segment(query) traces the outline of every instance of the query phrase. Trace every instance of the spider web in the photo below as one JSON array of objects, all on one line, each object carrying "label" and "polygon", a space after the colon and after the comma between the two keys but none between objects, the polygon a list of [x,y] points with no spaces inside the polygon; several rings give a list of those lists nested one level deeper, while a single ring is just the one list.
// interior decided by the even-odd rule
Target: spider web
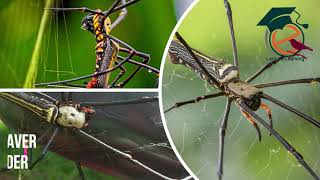
[{"label": "spider web", "polygon": [[[272,179],[311,179],[311,177],[292,155],[288,153],[280,143],[263,128],[259,126],[262,131],[262,141],[258,142],[256,131],[241,114],[238,107],[233,104],[231,108],[225,140],[224,167],[224,179],[244,179],[248,180],[261,179],[265,180]],[[211,179],[216,179],[219,132],[220,122],[222,118],[226,101],[226,97],[220,97],[185,106],[169,111],[165,116],[169,131],[174,144],[184,161],[197,177],[202,180]],[[178,30],[190,46],[208,55],[220,57],[227,60],[227,62],[232,62],[232,52],[228,25],[223,2],[205,1],[201,0],[192,10],[182,23]],[[238,48],[241,80],[245,80],[266,62],[266,57],[276,56],[264,45],[264,30],[257,28],[256,24],[260,17],[248,16],[252,14],[261,14],[261,18],[269,8],[283,5],[274,1],[270,2],[270,7],[265,8],[265,4],[255,4],[255,9],[248,9],[247,5],[231,1]],[[320,159],[317,154],[320,150],[320,136],[319,129],[293,114],[267,101],[263,101],[272,109],[274,129],[278,132],[302,154],[304,158],[318,175],[320,174]],[[195,73],[183,66],[173,64],[167,59],[164,67],[162,87],[163,108],[167,109],[177,102],[189,100],[201,95],[219,92],[200,79]],[[317,106],[320,102],[319,84],[300,84],[275,87],[264,89],[264,92],[319,120],[320,116]],[[280,62],[257,78],[253,83],[267,82],[314,77],[319,77],[318,70],[320,66],[318,53],[304,52],[308,59],[303,62],[299,61],[288,61]],[[306,31],[307,43],[316,49],[320,47],[319,43],[315,41],[316,35],[311,29]],[[307,18],[309,14],[304,11],[304,16],[315,30],[320,27]],[[298,3],[299,9],[311,8],[312,4]],[[258,115],[267,121],[267,115],[261,110],[257,110]],[[212,17],[210,21],[205,17]]]},{"label": "spider web", "polygon": [[[75,59],[73,58],[73,54],[76,50],[72,48],[72,44],[70,42],[70,38],[74,38],[72,33],[73,28],[70,29],[68,25],[70,24],[70,16],[66,17],[71,13],[66,14],[66,12],[62,11],[56,12],[52,11],[50,15],[48,23],[48,27],[43,39],[44,48],[42,48],[41,60],[40,65],[41,69],[38,78],[37,82],[59,81],[70,78],[77,77],[79,74],[74,68]],[[54,3],[53,7],[59,7],[63,8],[66,7],[63,0],[58,0]],[[81,63],[77,63],[77,65],[81,65]],[[80,13],[76,12],[76,14],[82,14]],[[79,66],[76,67],[79,69]]]}]

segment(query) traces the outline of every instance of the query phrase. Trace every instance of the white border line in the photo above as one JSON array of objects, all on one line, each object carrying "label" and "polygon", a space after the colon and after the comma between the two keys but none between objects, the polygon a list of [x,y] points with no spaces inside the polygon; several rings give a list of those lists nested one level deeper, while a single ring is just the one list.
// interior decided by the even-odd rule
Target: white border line
[{"label": "white border line", "polygon": [[77,88],[73,89],[63,88],[0,88],[0,92],[106,92],[104,93],[113,92],[153,92],[158,93],[159,101],[159,106],[161,117],[166,134],[169,141],[172,147],[172,148],[180,162],[187,171],[195,180],[199,180],[196,176],[186,164],[180,155],[172,140],[166,123],[164,114],[163,110],[162,95],[162,83],[164,66],[166,59],[170,43],[173,38],[174,35],[177,30],[182,22],[188,14],[199,1],[200,0],[194,0],[190,5],[185,11],[175,26],[169,38],[163,54],[160,68],[160,72],[159,83],[158,88],[131,88],[125,89],[127,88],[119,89],[87,89]]},{"label": "white border line", "polygon": [[26,89],[22,88],[10,88],[6,89],[1,87],[0,92],[87,92],[91,93],[98,92],[103,92],[107,93],[112,92],[154,92],[158,93],[160,89],[156,88],[141,88],[137,89],[131,88],[125,89],[127,88],[119,89],[118,88],[112,89],[113,88],[107,89],[95,89],[97,88],[91,89],[87,89],[77,88],[73,89],[53,88],[33,88],[35,89],[29,88]]},{"label": "white border line", "polygon": [[187,171],[195,180],[199,180],[197,177],[191,170],[187,165],[180,155],[178,151],[173,142],[168,129],[165,119],[163,107],[162,96],[162,84],[164,67],[170,44],[170,43],[173,38],[175,33],[185,18],[193,8],[200,0],[195,0],[187,9],[180,18],[178,22],[174,28],[170,36],[166,46],[164,52],[162,59],[160,70],[159,87],[158,85],[159,93],[159,104],[161,117],[166,134],[169,141],[173,150],[181,163]]}]

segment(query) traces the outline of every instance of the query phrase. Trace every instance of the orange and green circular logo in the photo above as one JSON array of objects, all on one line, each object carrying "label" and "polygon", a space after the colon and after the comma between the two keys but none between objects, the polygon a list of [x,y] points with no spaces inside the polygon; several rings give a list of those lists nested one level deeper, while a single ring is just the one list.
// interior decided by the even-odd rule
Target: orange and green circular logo
[{"label": "orange and green circular logo", "polygon": [[303,44],[304,42],[304,36],[303,32],[300,27],[294,24],[286,24],[283,29],[277,29],[270,33],[269,40],[270,46],[274,52],[280,55],[286,56],[290,56],[298,52],[298,49],[296,49],[291,45],[291,41],[294,39],[299,42]]},{"label": "orange and green circular logo", "polygon": [[[260,21],[256,26],[267,26],[267,32],[266,41],[272,50],[277,54],[285,57],[292,56],[299,56],[304,59],[308,59],[303,55],[299,51],[306,50],[313,51],[313,49],[309,47],[304,44],[305,38],[302,28],[308,29],[309,25],[307,24],[300,24],[298,21],[301,15],[295,10],[295,7],[283,7],[279,8],[272,8]],[[293,22],[290,16],[294,12],[299,16],[295,20],[295,22]]]}]

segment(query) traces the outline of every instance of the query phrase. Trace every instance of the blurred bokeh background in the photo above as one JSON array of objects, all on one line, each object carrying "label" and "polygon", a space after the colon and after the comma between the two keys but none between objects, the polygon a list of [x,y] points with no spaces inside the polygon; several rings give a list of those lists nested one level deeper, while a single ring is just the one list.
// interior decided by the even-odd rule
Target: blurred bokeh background
[{"label": "blurred bokeh background", "polygon": [[[0,1],[0,21],[3,25],[0,31],[2,36],[0,43],[0,62],[2,69],[0,83],[0,87],[11,88],[24,86],[29,67],[35,69],[36,74],[32,75],[36,83],[48,82],[67,79],[83,75],[93,74],[95,66],[95,41],[93,36],[89,33],[81,29],[81,20],[87,13],[76,12],[50,12],[44,24],[46,25],[43,31],[39,49],[34,51],[36,40],[45,6],[46,3],[51,2],[49,7],[88,7],[94,9],[99,9],[106,10],[114,0],[96,0],[92,1],[66,0],[32,0],[28,1],[18,0]],[[150,65],[159,69],[164,47],[171,32],[176,22],[174,11],[174,4],[173,0],[152,0],[154,1],[143,0],[127,8],[128,10],[128,17],[112,31],[112,35],[126,42],[137,50],[151,55]],[[155,87],[157,77],[153,74],[149,73],[145,70],[141,70],[133,80],[128,83],[126,87],[135,87],[146,88]],[[37,58],[38,64],[30,65],[31,58],[34,53],[39,53]],[[133,65],[125,65],[128,70],[127,76],[136,67]],[[76,84],[83,85],[91,79],[79,80]],[[115,19],[118,13],[111,14],[111,20]],[[118,73],[112,73],[113,78]]]},{"label": "blurred bokeh background", "polygon": [[[316,16],[319,12],[320,2],[315,0],[305,1],[290,0],[280,1],[273,0],[267,1],[256,1],[250,0],[242,1],[230,0],[232,8],[236,39],[238,47],[241,80],[247,78],[260,67],[267,62],[267,57],[278,57],[275,53],[265,45],[265,27],[258,27],[257,24],[272,7],[294,7],[301,14],[300,23],[309,23],[309,29],[303,30],[305,35],[305,43],[314,49],[314,52],[306,51],[302,53],[309,58],[304,61],[288,61],[280,62],[257,78],[253,83],[267,82],[312,77],[319,77],[320,59],[320,40],[319,35],[320,23]],[[232,105],[226,138],[224,168],[224,180],[231,180],[235,179],[252,180],[258,179],[263,180],[274,179],[279,180],[288,179],[292,180],[313,179],[300,164],[287,152],[274,137],[270,136],[266,130],[262,128],[262,142],[258,142],[255,130],[240,113],[238,107]],[[165,115],[170,134],[179,153],[191,170],[202,180],[217,179],[216,172],[219,127],[226,101],[226,97],[221,97],[182,107],[172,111]],[[228,63],[232,63],[232,49],[227,18],[223,0],[200,0],[186,17],[178,30],[190,46],[208,55],[226,59]],[[291,113],[269,102],[265,102],[271,107],[274,121],[274,128],[293,145],[304,157],[316,173],[320,176],[320,133],[319,129]],[[171,64],[168,58],[164,66],[162,89],[162,94],[164,109],[168,108],[176,102],[188,100],[201,95],[213,93],[217,91],[204,82],[193,72],[184,66]],[[300,84],[269,88],[265,88],[265,92],[315,118],[320,119],[319,105],[320,101],[320,84]],[[267,120],[266,114],[260,109],[257,113]],[[291,17],[295,21],[297,15],[292,13]]]}]

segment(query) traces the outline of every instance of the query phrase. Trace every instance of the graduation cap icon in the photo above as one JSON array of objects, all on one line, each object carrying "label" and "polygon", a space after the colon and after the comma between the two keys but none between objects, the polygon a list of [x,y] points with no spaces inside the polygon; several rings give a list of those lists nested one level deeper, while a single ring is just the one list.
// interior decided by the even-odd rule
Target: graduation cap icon
[{"label": "graduation cap icon", "polygon": [[272,32],[277,29],[283,29],[284,26],[288,24],[292,24],[293,23],[291,18],[290,15],[293,11],[294,12],[299,15],[298,16],[295,22],[299,25],[300,25],[306,29],[308,28],[308,24],[301,24],[297,22],[300,17],[300,15],[296,10],[295,12],[295,7],[283,7],[279,8],[272,8],[262,19],[257,25],[258,26],[267,26],[270,32]]}]

